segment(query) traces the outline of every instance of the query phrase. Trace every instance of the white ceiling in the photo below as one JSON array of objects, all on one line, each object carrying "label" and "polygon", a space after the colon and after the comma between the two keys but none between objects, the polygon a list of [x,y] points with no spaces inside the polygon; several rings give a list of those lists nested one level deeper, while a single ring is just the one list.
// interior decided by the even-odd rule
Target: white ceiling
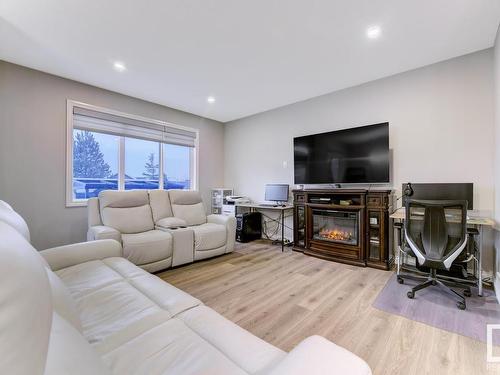
[{"label": "white ceiling", "polygon": [[[231,0],[72,0],[1,0],[0,5],[0,59],[4,60],[225,122],[323,94],[492,46],[500,18],[500,0],[258,0],[249,1]],[[376,40],[366,39],[365,28],[379,24],[383,34]],[[120,74],[112,66],[115,60],[123,61],[128,69]],[[207,104],[206,97],[212,94],[216,99],[215,104]]]}]

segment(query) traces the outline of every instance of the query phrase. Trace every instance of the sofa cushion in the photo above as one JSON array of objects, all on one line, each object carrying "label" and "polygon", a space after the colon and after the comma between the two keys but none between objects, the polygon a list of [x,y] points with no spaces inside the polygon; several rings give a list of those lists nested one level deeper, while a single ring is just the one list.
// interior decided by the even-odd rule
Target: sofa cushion
[{"label": "sofa cushion", "polygon": [[67,321],[76,329],[80,332],[82,332],[82,326],[75,300],[71,296],[70,292],[59,277],[55,273],[48,269],[46,269],[47,275],[50,283],[53,306],[54,310],[59,313],[59,315]]},{"label": "sofa cushion", "polygon": [[164,310],[168,311],[171,316],[175,316],[187,310],[196,306],[201,305],[200,301],[192,296],[151,274],[147,274],[140,277],[134,278],[128,281],[138,290],[153,301],[156,304]]},{"label": "sofa cushion", "polygon": [[96,260],[82,263],[56,271],[56,273],[67,287],[72,296],[75,300],[83,296],[91,293],[108,285],[118,282],[124,278],[121,275],[111,268],[102,260]]},{"label": "sofa cushion", "polygon": [[156,224],[160,219],[173,216],[169,195],[169,192],[166,190],[161,190],[149,190],[148,193],[154,221]]},{"label": "sofa cushion", "polygon": [[273,367],[278,363],[286,356],[285,352],[273,346],[240,327],[222,316],[207,306],[200,306],[188,310],[176,317],[184,322],[187,326],[212,345],[220,350],[231,360],[248,373],[252,373]]},{"label": "sofa cushion", "polygon": [[227,236],[226,232],[226,228],[224,225],[211,223],[207,223],[197,226],[190,227],[194,232],[194,247],[195,251],[212,250],[221,247],[225,245]]},{"label": "sofa cushion", "polygon": [[95,261],[84,263],[58,271],[57,273],[68,288],[75,299],[90,294],[111,284],[113,284],[125,279],[132,285],[153,301],[163,309],[167,311],[173,316],[187,309],[202,304],[199,300],[179,289],[163,281],[156,276],[152,275],[123,258],[116,257],[114,258],[108,258],[101,261]]},{"label": "sofa cushion", "polygon": [[167,232],[159,230],[151,230],[146,232],[134,234],[122,234],[123,251],[124,257],[136,265],[142,265],[166,259],[172,256],[172,236]]},{"label": "sofa cushion", "polygon": [[[161,322],[169,318],[201,304],[197,299],[152,275],[123,258],[108,258],[103,260],[89,262],[66,268],[57,272],[74,297],[82,323],[84,335],[92,344],[98,345],[116,335],[127,338],[131,338],[124,331],[131,329],[131,333],[139,334],[148,329],[158,316],[162,316]],[[102,283],[97,280],[95,275],[100,276]]]},{"label": "sofa cushion", "polygon": [[122,280],[80,297],[76,299],[78,308],[82,322],[84,336],[92,344],[100,341],[111,334],[124,329],[135,322],[161,311],[160,307],[130,284],[126,280]]},{"label": "sofa cushion", "polygon": [[54,312],[53,317],[48,351],[45,372],[39,372],[48,375],[60,375],[64,374],[79,375],[111,375],[111,373],[97,353],[79,332],[75,328],[56,313]]},{"label": "sofa cushion", "polygon": [[[194,332],[181,321],[173,318],[141,334],[108,353],[102,356],[103,360],[114,373],[124,375],[132,374],[151,375],[178,374],[189,375],[193,374],[222,375],[239,375],[247,374],[219,350]],[[249,358],[253,355],[250,351],[244,351]]]},{"label": "sofa cushion", "polygon": [[190,226],[203,224],[207,222],[205,209],[202,202],[201,195],[196,191],[170,190],[169,192],[172,210],[174,216],[183,220]]}]

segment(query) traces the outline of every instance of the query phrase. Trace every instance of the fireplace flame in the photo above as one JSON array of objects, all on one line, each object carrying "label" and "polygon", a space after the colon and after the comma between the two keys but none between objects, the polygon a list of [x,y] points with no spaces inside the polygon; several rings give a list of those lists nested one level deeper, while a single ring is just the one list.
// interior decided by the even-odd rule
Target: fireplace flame
[{"label": "fireplace flame", "polygon": [[336,229],[330,230],[332,229],[323,229],[319,231],[319,236],[326,239],[333,240],[343,241],[347,241],[351,240],[353,236],[352,232],[342,231]]}]

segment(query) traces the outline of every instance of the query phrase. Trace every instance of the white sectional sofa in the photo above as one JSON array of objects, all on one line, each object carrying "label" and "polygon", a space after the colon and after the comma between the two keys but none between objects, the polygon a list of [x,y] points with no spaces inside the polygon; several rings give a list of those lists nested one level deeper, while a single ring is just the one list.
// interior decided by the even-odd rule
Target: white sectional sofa
[{"label": "white sectional sofa", "polygon": [[305,340],[288,354],[247,332],[206,306],[202,302],[143,270],[122,257],[121,243],[110,239],[63,246],[38,252],[29,244],[29,232],[23,219],[5,204],[0,204],[0,322],[0,374],[33,375],[117,375],[140,374],[144,375],[185,374],[222,375],[228,374],[291,375],[317,374],[368,375],[372,372],[365,362],[350,352],[318,336],[313,336]]},{"label": "white sectional sofa", "polygon": [[88,201],[88,218],[89,226],[87,240],[114,239],[122,244],[124,257],[133,263],[150,272],[154,272],[167,268],[231,252],[234,250],[236,223],[235,218],[221,215],[207,215],[200,194],[195,191],[171,190],[150,190],[112,191],[101,191],[98,198],[93,198]]}]

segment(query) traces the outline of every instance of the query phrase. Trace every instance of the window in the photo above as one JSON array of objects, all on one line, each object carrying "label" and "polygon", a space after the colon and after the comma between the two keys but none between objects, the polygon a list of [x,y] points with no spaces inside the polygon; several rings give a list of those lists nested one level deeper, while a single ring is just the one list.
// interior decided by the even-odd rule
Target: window
[{"label": "window", "polygon": [[72,172],[73,180],[72,186],[73,190],[73,198],[76,200],[87,199],[91,197],[96,197],[101,190],[109,189],[114,190],[118,190],[118,156],[119,138],[115,136],[82,130],[73,130],[73,168]]},{"label": "window", "polygon": [[162,122],[124,114],[68,100],[67,206],[84,205],[88,198],[95,197],[103,190],[158,189],[196,189],[196,148],[198,134],[196,130]]},{"label": "window", "polygon": [[193,149],[188,147],[170,144],[163,144],[163,184],[165,189],[190,189],[192,177],[191,175],[192,171],[190,167],[192,163],[192,155]]},{"label": "window", "polygon": [[[159,189],[160,168],[159,157],[160,143],[132,138],[125,138],[125,190],[136,189]],[[191,188],[188,185],[187,189]],[[189,165],[186,167],[189,169]]]}]

